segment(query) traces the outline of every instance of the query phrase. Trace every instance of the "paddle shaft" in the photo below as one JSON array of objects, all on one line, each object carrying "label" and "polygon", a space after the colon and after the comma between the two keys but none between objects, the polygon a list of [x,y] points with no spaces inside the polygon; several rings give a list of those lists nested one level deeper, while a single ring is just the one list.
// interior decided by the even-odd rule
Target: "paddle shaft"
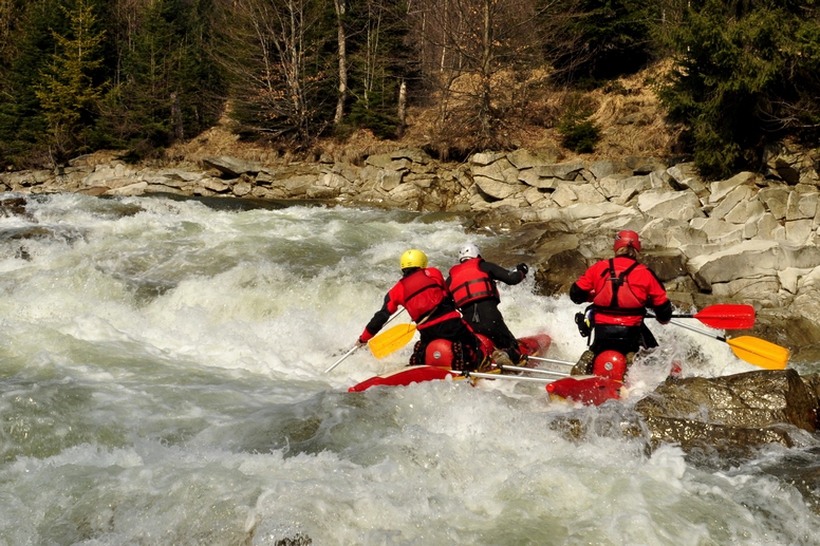
[{"label": "paddle shaft", "polygon": [[495,374],[476,372],[469,372],[465,371],[462,375],[468,378],[504,379],[526,382],[535,382],[543,384],[554,382],[556,379],[551,379],[510,375]]},{"label": "paddle shaft", "polygon": [[528,360],[533,360],[541,362],[551,363],[570,366],[574,366],[576,363],[574,362],[562,360],[553,359],[549,358],[532,356],[527,356]]},{"label": "paddle shaft", "polygon": [[531,373],[537,374],[550,375],[562,377],[569,377],[571,374],[564,372],[560,372],[535,368],[531,368],[514,366],[510,366],[505,365],[498,368],[504,371],[509,371]]},{"label": "paddle shaft", "polygon": [[326,369],[324,373],[327,374],[337,366],[344,360],[359,348],[360,346],[357,344],[344,355],[340,358],[332,365],[327,369]]},{"label": "paddle shaft", "polygon": [[721,341],[726,342],[727,338],[723,336],[695,327],[679,321],[673,320],[669,320],[670,323],[698,333],[700,333]]},{"label": "paddle shaft", "polygon": [[[671,324],[685,328],[695,332],[700,333],[721,341],[726,342],[727,338],[723,336],[695,327],[679,321],[673,319],[668,322]],[[654,314],[649,313],[647,316],[651,318],[656,318]]]}]

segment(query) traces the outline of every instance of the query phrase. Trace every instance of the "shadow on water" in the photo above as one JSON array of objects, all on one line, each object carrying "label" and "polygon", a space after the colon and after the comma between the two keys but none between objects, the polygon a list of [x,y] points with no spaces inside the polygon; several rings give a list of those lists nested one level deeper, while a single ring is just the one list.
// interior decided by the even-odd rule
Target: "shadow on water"
[{"label": "shadow on water", "polygon": [[796,488],[802,495],[807,507],[815,513],[820,515],[820,445],[800,450],[791,450],[782,457],[773,462],[760,465],[761,470]]},{"label": "shadow on water", "polygon": [[[261,209],[266,210],[280,210],[295,207],[318,207],[333,208],[347,206],[336,201],[330,200],[297,199],[281,200],[209,196],[211,197],[195,196],[188,196],[166,193],[153,193],[144,195],[145,198],[162,198],[177,201],[196,201],[211,209],[221,211],[234,211],[241,212]],[[352,207],[366,209],[383,210],[389,213],[401,222],[407,222],[415,220],[424,224],[434,224],[440,222],[455,221],[464,222],[471,219],[474,215],[470,213],[461,212],[431,211],[422,212],[396,209],[387,207],[383,209],[375,205],[369,205],[365,207]]]},{"label": "shadow on water", "polygon": [[279,210],[297,206],[310,207],[326,207],[336,205],[333,201],[310,200],[274,200],[251,198],[219,197],[213,196],[209,197],[201,196],[186,196],[169,193],[152,193],[145,196],[147,198],[159,198],[177,201],[196,201],[211,209],[221,211],[247,211],[260,209],[267,210]]}]

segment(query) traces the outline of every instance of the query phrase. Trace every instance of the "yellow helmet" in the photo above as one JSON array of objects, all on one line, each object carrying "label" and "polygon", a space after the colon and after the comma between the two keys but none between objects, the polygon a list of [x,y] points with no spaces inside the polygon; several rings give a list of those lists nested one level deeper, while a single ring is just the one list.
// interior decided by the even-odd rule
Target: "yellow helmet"
[{"label": "yellow helmet", "polygon": [[400,262],[400,266],[402,270],[409,268],[426,268],[428,263],[427,256],[420,250],[412,249],[404,252],[401,257]]}]

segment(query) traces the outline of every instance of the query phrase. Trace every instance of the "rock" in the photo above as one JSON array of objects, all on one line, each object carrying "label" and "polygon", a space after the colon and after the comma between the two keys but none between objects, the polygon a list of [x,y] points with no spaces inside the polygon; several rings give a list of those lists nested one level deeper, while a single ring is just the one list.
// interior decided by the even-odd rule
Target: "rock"
[{"label": "rock", "polygon": [[632,156],[628,156],[623,159],[628,168],[632,170],[633,174],[637,175],[644,174],[648,174],[654,171],[660,170],[664,170],[668,167],[663,162],[654,157]]},{"label": "rock", "polygon": [[820,250],[815,247],[803,247],[774,241],[748,240],[720,251],[693,257],[686,266],[700,288],[708,291],[713,283],[730,281],[746,277],[753,278],[764,276],[776,276],[777,271],[790,267],[804,268],[820,265]]},{"label": "rock", "polygon": [[507,160],[515,167],[520,170],[528,169],[554,163],[560,159],[560,152],[557,150],[542,150],[532,151],[524,149],[518,149],[506,155]]},{"label": "rock", "polygon": [[26,209],[27,203],[26,199],[21,197],[6,197],[0,200],[0,213],[4,217],[8,218],[16,216],[30,217]]},{"label": "rock", "polygon": [[256,162],[235,158],[227,156],[203,158],[202,162],[208,167],[215,168],[229,178],[237,178],[243,174],[257,174],[262,170],[262,166]]},{"label": "rock", "polygon": [[603,194],[607,199],[611,199],[620,195],[627,189],[644,190],[650,188],[648,177],[642,176],[638,177],[634,177],[621,173],[614,173],[598,179],[598,186]]},{"label": "rock", "polygon": [[237,197],[244,197],[250,194],[252,190],[252,186],[247,180],[242,180],[233,185],[232,190],[233,194]]},{"label": "rock", "polygon": [[801,193],[794,191],[789,193],[786,205],[785,219],[788,221],[804,219],[814,219],[818,210],[818,193],[814,192],[808,193]]},{"label": "rock", "polygon": [[224,192],[230,189],[230,186],[219,179],[211,177],[204,177],[200,182],[201,186],[211,191],[218,193]]},{"label": "rock", "polygon": [[[724,197],[712,210],[710,214],[712,218],[724,219],[738,204],[748,202],[754,194],[752,187],[744,185],[740,185],[730,190]],[[710,202],[713,202],[711,198],[710,196]]]},{"label": "rock", "polygon": [[392,171],[402,171],[409,170],[411,165],[412,161],[404,157],[400,156],[396,159],[392,154],[388,154],[370,155],[365,161],[366,164],[371,166]]},{"label": "rock", "polygon": [[111,189],[104,192],[104,194],[109,195],[130,196],[141,195],[145,192],[149,185],[148,182],[142,181]]},{"label": "rock", "polygon": [[[770,427],[786,424],[814,433],[817,425],[815,411],[817,400],[795,370],[763,370],[714,378],[690,377],[667,382],[658,387],[654,393],[636,402],[635,409],[647,419],[650,426],[654,423],[665,425],[652,429],[653,439],[676,442],[691,448],[699,444],[719,445],[724,442],[735,443],[738,437],[745,438],[744,443],[778,441],[791,445],[780,432],[760,434]],[[666,427],[674,419],[678,424],[673,428]]]},{"label": "rock", "polygon": [[499,152],[485,152],[474,154],[469,160],[470,165],[486,166],[506,156],[506,154]]},{"label": "rock", "polygon": [[575,176],[583,169],[585,168],[585,162],[578,160],[569,162],[543,165],[535,168],[534,169],[540,178],[556,178],[567,181],[575,180]]},{"label": "rock", "polygon": [[696,194],[690,190],[678,191],[649,190],[639,194],[637,206],[640,211],[657,218],[669,218],[687,221],[704,215],[700,208],[700,202]]},{"label": "rock", "polygon": [[421,149],[417,148],[405,148],[390,153],[391,158],[395,160],[406,159],[413,163],[421,165],[428,165],[432,160],[428,154]]},{"label": "rock", "polygon": [[750,172],[742,172],[726,180],[714,182],[710,184],[710,190],[709,203],[718,203],[733,190],[740,186],[746,185],[752,187],[754,183],[756,175]]},{"label": "rock", "polygon": [[599,180],[615,175],[621,175],[628,176],[633,172],[627,165],[625,161],[621,160],[613,160],[609,159],[594,162],[589,166],[589,170],[595,178]]}]

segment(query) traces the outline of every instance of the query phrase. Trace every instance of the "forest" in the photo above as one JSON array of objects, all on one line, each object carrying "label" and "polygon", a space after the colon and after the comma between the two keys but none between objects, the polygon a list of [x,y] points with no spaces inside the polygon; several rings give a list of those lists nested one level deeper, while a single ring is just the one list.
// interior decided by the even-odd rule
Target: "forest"
[{"label": "forest", "polygon": [[399,139],[407,126],[408,107],[426,108],[435,114],[430,129],[439,154],[458,158],[479,150],[512,148],[511,129],[521,121],[557,130],[565,147],[580,152],[593,151],[598,134],[585,93],[656,62],[667,68],[649,84],[660,99],[668,123],[680,126],[677,151],[690,155],[704,177],[718,177],[758,165],[765,143],[788,139],[812,148],[820,135],[820,11],[815,0],[0,0],[0,168],[13,169],[59,165],[74,156],[102,149],[122,150],[122,157],[133,161],[160,156],[169,145],[195,137],[227,115],[242,139],[264,140],[295,151],[310,149],[320,138],[344,139],[365,128],[381,139]]}]

